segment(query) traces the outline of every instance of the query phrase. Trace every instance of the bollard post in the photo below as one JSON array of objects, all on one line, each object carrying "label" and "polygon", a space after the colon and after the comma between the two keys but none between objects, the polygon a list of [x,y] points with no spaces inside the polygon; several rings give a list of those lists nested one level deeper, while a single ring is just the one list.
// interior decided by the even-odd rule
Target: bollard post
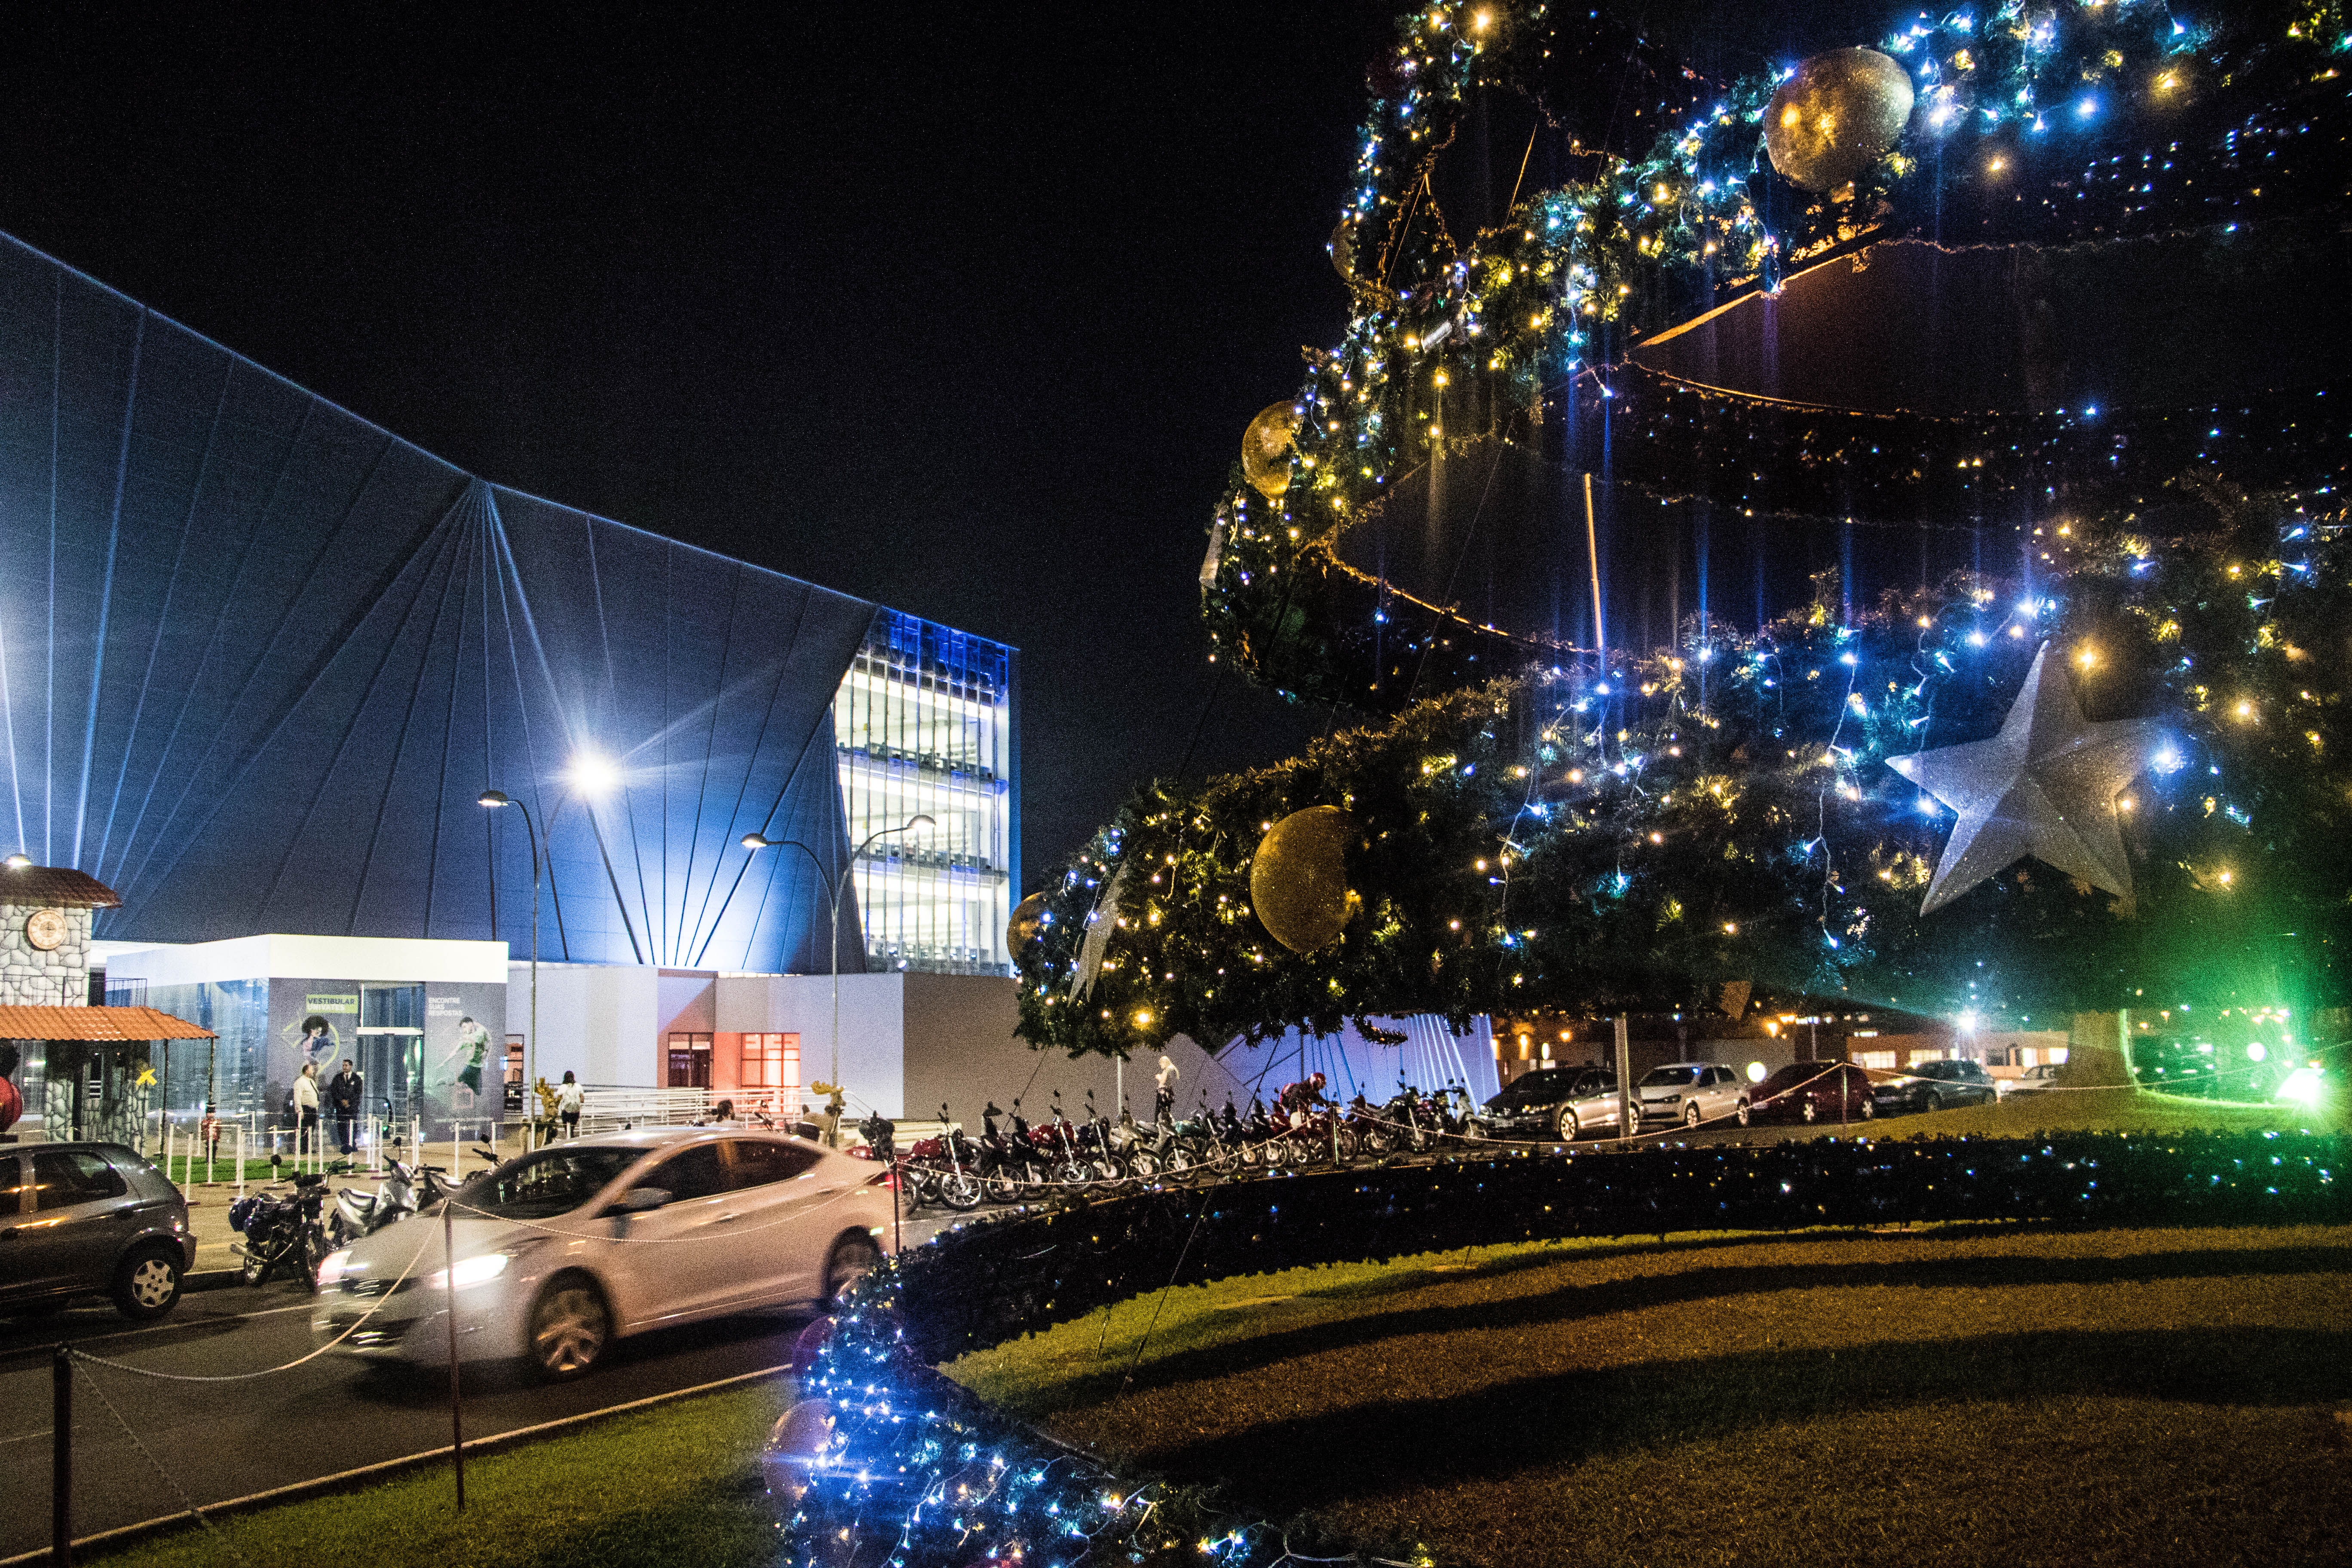
[{"label": "bollard post", "polygon": [[462,1511],[465,1505],[463,1444],[454,1254],[454,1200],[445,1199],[443,1205],[449,1369],[449,1383],[457,1510]]},{"label": "bollard post", "polygon": [[50,1561],[55,1568],[70,1568],[72,1527],[71,1431],[72,1351],[61,1343],[53,1355],[52,1468],[52,1541]]},{"label": "bollard post", "polygon": [[1638,1134],[1639,1127],[1636,1119],[1639,1096],[1631,1076],[1629,1022],[1627,1016],[1622,1013],[1613,1019],[1613,1041],[1616,1070],[1619,1085],[1621,1140],[1628,1140]]}]

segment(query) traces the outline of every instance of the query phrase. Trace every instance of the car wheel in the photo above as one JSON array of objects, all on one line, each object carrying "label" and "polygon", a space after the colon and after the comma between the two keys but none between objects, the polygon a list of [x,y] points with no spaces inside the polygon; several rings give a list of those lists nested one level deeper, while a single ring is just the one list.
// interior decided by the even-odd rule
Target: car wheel
[{"label": "car wheel", "polygon": [[1875,1103],[1874,1099],[1866,1098],[1860,1101],[1859,1111],[1860,1118],[1866,1121],[1874,1119],[1875,1111]]},{"label": "car wheel", "polygon": [[829,1310],[837,1309],[843,1297],[883,1262],[880,1248],[870,1237],[861,1233],[852,1233],[837,1238],[828,1256],[824,1268],[823,1305]]},{"label": "car wheel", "polygon": [[1799,1101],[1799,1114],[1801,1121],[1809,1125],[1817,1122],[1822,1114],[1818,1102],[1809,1097]]},{"label": "car wheel", "polygon": [[1735,1118],[1738,1125],[1744,1128],[1750,1124],[1751,1117],[1751,1107],[1749,1101],[1744,1099],[1738,1102],[1735,1111]]},{"label": "car wheel", "polygon": [[1686,1106],[1684,1115],[1684,1121],[1686,1129],[1696,1131],[1700,1125],[1703,1119],[1699,1107],[1695,1102]]},{"label": "car wheel", "polygon": [[583,1375],[596,1363],[612,1337],[612,1318],[600,1292],[592,1282],[580,1275],[564,1275],[551,1282],[534,1303],[529,1321],[528,1341],[533,1363],[541,1376],[551,1381],[565,1381]]},{"label": "car wheel", "polygon": [[1580,1134],[1580,1124],[1573,1107],[1563,1105],[1557,1110],[1555,1121],[1556,1131],[1561,1142],[1576,1142]]},{"label": "car wheel", "polygon": [[159,1318],[170,1310],[182,1294],[184,1264],[174,1252],[156,1246],[133,1252],[119,1268],[110,1291],[116,1308],[123,1316],[138,1322]]},{"label": "car wheel", "polygon": [[1941,1095],[1933,1089],[1925,1095],[1924,1108],[1927,1112],[1933,1113],[1940,1111],[1944,1104]]}]

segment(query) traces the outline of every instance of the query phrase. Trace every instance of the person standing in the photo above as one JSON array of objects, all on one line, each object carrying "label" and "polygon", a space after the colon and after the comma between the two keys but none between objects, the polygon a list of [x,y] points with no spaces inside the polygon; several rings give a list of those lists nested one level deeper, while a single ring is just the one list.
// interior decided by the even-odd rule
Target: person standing
[{"label": "person standing", "polygon": [[577,1081],[573,1071],[566,1070],[556,1094],[556,1111],[565,1138],[576,1138],[584,1098],[583,1089]]},{"label": "person standing", "polygon": [[294,1084],[292,1093],[297,1126],[297,1157],[312,1152],[312,1142],[320,1137],[320,1098],[316,1064],[305,1062]]},{"label": "person standing", "polygon": [[1166,1121],[1171,1119],[1175,1098],[1174,1087],[1181,1076],[1180,1070],[1171,1058],[1163,1053],[1159,1058],[1159,1064],[1155,1075],[1155,1121]]},{"label": "person standing", "polygon": [[335,1122],[339,1149],[343,1155],[350,1156],[355,1152],[355,1131],[362,1110],[363,1097],[362,1079],[352,1058],[345,1058],[334,1078],[328,1081],[326,1097]]}]

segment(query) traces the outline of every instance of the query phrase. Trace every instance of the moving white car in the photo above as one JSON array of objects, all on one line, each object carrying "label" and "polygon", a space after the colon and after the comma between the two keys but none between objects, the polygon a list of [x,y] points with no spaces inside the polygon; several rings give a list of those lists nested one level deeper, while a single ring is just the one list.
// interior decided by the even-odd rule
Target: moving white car
[{"label": "moving white car", "polygon": [[[825,1306],[880,1262],[893,1233],[888,1170],[803,1139],[738,1129],[652,1128],[565,1142],[506,1163],[459,1188],[454,1219],[456,1339],[460,1360],[523,1358],[547,1378],[583,1374],[619,1336],[754,1310]],[[324,1260],[313,1329],[355,1356],[446,1365],[450,1351],[448,1259],[437,1209],[374,1232]]]}]

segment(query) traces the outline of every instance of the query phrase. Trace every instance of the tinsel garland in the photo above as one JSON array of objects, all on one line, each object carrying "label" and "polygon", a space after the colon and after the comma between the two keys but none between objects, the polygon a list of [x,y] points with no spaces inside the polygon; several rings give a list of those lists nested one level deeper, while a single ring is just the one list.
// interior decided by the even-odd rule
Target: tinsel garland
[{"label": "tinsel garland", "polygon": [[[1147,1051],[1176,1033],[1215,1046],[1370,1016],[1558,1009],[1575,1014],[1699,1008],[1731,981],[1866,1000],[1929,1014],[1970,1010],[2001,1027],[2079,1008],[2163,1004],[2308,1009],[2352,999],[2352,788],[2344,699],[2352,609],[2352,531],[2280,499],[2214,494],[2211,532],[2179,539],[2057,525],[2036,540],[2043,571],[2031,581],[1960,578],[1844,618],[1834,592],[1752,635],[1691,622],[1672,650],[1496,681],[1416,704],[1382,727],[1339,733],[1280,765],[1192,785],[1146,786],[1050,889],[1038,934],[1017,951],[1024,1037],[1076,1053]],[[1882,763],[1885,757],[1992,734],[2043,643],[2067,663],[2093,718],[2158,717],[2171,736],[2127,806],[2137,903],[2133,907],[2026,861],[1925,920],[1918,906],[1950,818]],[[1343,807],[1360,830],[1349,877],[1364,907],[1336,942],[1301,956],[1274,942],[1251,913],[1247,879],[1257,841],[1276,820],[1310,805]],[[1098,974],[1081,986],[1077,957],[1090,919],[1113,922]],[[1103,890],[1120,867],[1129,869],[1115,907]]]},{"label": "tinsel garland", "polygon": [[1001,1416],[930,1370],[932,1364],[1163,1288],[1176,1267],[1181,1282],[1472,1247],[1593,1237],[1974,1220],[2045,1220],[2095,1226],[2342,1224],[2352,1215],[2342,1180],[2345,1139],[2263,1133],[2120,1136],[2074,1133],[2023,1140],[1822,1141],[1761,1147],[1675,1148],[1568,1159],[1511,1157],[1156,1191],[950,1232],[871,1277],[859,1288],[800,1388],[828,1422],[823,1461],[790,1478],[808,1489],[783,1507],[788,1561],[813,1568],[1018,1563],[1073,1568],[1087,1563],[1266,1564],[1309,1547],[1311,1522],[1283,1528],[1253,1519],[1243,1500],[1197,1481],[1120,1475],[1111,1464],[1056,1447]]}]

